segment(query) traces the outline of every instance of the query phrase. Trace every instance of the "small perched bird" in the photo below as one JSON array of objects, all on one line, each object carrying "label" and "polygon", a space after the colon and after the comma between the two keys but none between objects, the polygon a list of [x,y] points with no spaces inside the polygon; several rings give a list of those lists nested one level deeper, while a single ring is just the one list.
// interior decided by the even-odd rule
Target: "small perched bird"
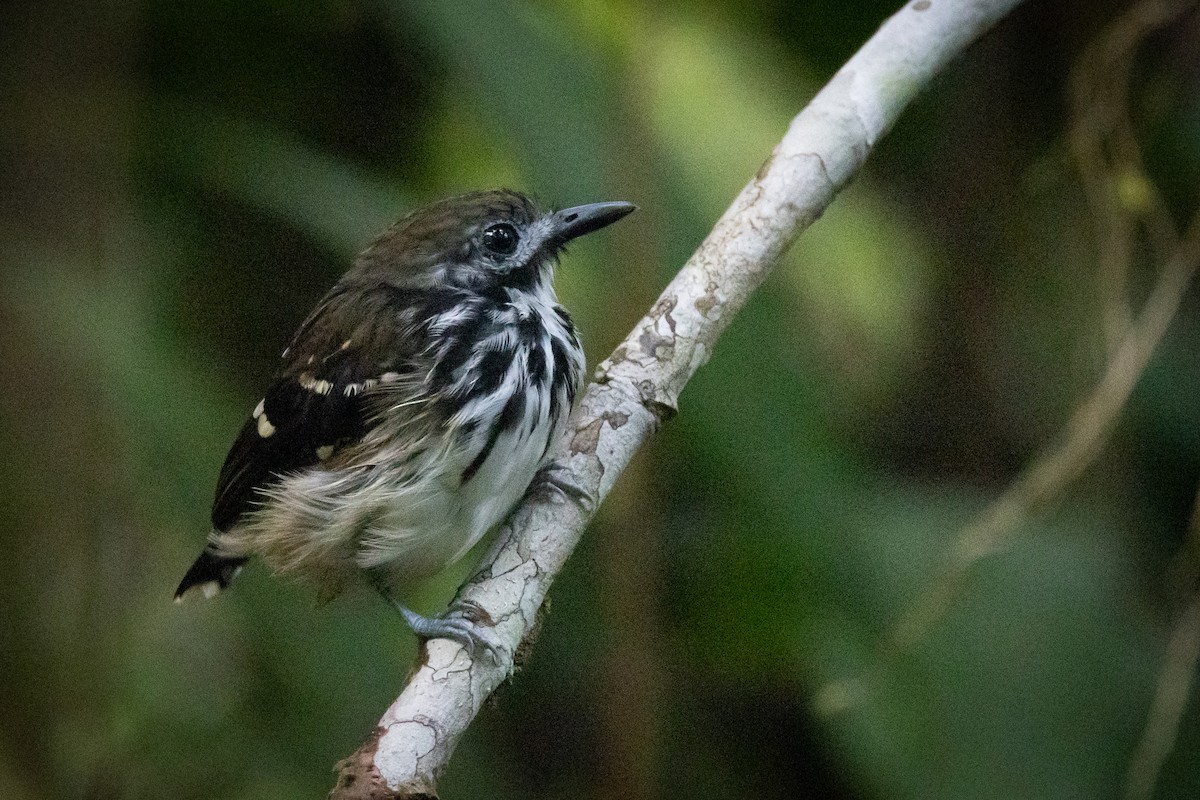
[{"label": "small perched bird", "polygon": [[551,445],[563,429],[582,381],[585,358],[571,318],[558,303],[552,284],[557,258],[569,241],[617,221],[636,208],[625,202],[596,203],[547,213],[522,194],[501,189],[455,196],[414,211],[379,236],[308,316],[282,354],[282,366],[240,432],[219,474],[208,544],[178,585],[176,600],[197,592],[209,598],[225,587],[250,556],[258,555],[277,572],[299,576],[327,599],[363,577],[394,605],[419,637],[451,637],[469,646],[491,643],[475,626],[472,609],[454,606],[439,617],[420,616],[397,601],[397,591],[454,563],[509,514],[547,462]]}]

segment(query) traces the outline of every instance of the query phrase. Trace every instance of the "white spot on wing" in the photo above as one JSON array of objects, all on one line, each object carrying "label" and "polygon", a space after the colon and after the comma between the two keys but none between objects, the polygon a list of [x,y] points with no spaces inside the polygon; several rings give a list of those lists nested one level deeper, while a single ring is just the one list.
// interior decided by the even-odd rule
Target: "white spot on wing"
[{"label": "white spot on wing", "polygon": [[261,438],[268,438],[274,434],[276,430],[264,412],[257,417],[257,431]]},{"label": "white spot on wing", "polygon": [[254,410],[252,416],[256,419],[263,415],[265,408],[265,398],[259,401]]},{"label": "white spot on wing", "polygon": [[334,449],[334,445],[324,445],[316,448],[316,455],[319,460],[324,461],[328,459],[332,454]]},{"label": "white spot on wing", "polygon": [[326,395],[330,393],[333,385],[330,381],[324,380],[318,380],[309,373],[305,372],[300,374],[298,381],[302,388],[320,395]]}]

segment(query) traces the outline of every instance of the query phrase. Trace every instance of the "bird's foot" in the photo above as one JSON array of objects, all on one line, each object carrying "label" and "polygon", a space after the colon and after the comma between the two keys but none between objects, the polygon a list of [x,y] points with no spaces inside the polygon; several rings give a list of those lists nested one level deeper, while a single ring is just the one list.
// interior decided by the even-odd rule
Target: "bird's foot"
[{"label": "bird's foot", "polygon": [[576,482],[573,474],[566,465],[554,459],[539,468],[532,484],[533,487],[542,486],[557,491],[567,498],[574,500],[578,503],[587,511],[591,511],[595,506],[595,500],[591,493]]},{"label": "bird's foot", "polygon": [[420,638],[426,640],[438,638],[450,639],[464,646],[470,656],[474,659],[481,650],[486,651],[497,664],[502,663],[502,658],[507,648],[494,631],[494,622],[483,608],[468,601],[455,600],[446,612],[438,616],[426,617],[415,612],[392,599],[392,604],[398,610],[414,633]]}]

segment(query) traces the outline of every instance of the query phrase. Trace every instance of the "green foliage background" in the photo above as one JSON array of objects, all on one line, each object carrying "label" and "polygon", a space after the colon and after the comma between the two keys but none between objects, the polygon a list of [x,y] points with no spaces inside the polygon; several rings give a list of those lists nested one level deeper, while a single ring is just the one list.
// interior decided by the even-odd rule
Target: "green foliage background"
[{"label": "green foliage background", "polygon": [[[312,596],[253,567],[219,601],[176,607],[169,595],[204,538],[214,476],[243,417],[255,403],[291,331],[370,237],[415,204],[466,189],[504,185],[529,191],[553,206],[621,198],[641,205],[639,214],[573,248],[559,274],[560,294],[580,322],[593,364],[620,340],[762,161],[793,116],[897,3],[567,0],[129,2],[10,4],[1,27],[0,215],[3,490],[0,494],[0,798],[291,798],[324,796],[334,762],[355,750],[402,683],[416,647],[396,616],[366,592],[315,609]],[[623,478],[558,585],[533,659],[476,722],[444,779],[443,797],[1116,798],[1142,728],[1182,588],[1178,576],[1200,465],[1196,401],[1200,308],[1191,294],[1101,456],[1059,503],[1038,513],[1003,550],[977,563],[931,635],[901,653],[881,646],[903,608],[923,592],[959,530],[1055,436],[1104,368],[1097,279],[1098,237],[1067,151],[1067,79],[1071,63],[1123,3],[1031,1],[939,78],[872,157],[863,174],[787,256],[683,396],[681,412]],[[1152,39],[1136,65],[1134,108],[1152,174],[1185,220],[1200,188],[1200,100],[1195,16]],[[1200,792],[1200,713],[1191,699],[1156,796],[1187,797]],[[427,588],[427,609],[445,602],[468,566]],[[1133,276],[1139,293],[1155,274],[1148,259]]]}]

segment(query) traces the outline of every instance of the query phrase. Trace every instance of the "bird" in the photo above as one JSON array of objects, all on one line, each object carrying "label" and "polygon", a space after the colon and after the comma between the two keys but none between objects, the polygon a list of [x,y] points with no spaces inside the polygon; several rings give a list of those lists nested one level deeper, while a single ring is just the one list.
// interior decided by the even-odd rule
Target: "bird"
[{"label": "bird", "polygon": [[549,212],[522,193],[500,188],[448,197],[410,212],[372,241],[305,319],[283,351],[279,368],[241,429],[219,472],[206,545],[179,583],[174,598],[211,597],[227,587],[249,558],[260,557],[272,570],[313,586],[322,601],[353,585],[367,583],[393,605],[420,639],[449,637],[473,651],[480,645],[494,652],[498,641],[479,625],[479,610],[456,601],[440,616],[420,616],[399,599],[406,589],[458,561],[513,510],[540,474],[563,490],[572,485],[556,479],[550,449],[562,432],[582,386],[585,361],[578,331],[553,289],[554,270],[567,243],[623,218],[637,208],[628,202],[600,202]]}]

